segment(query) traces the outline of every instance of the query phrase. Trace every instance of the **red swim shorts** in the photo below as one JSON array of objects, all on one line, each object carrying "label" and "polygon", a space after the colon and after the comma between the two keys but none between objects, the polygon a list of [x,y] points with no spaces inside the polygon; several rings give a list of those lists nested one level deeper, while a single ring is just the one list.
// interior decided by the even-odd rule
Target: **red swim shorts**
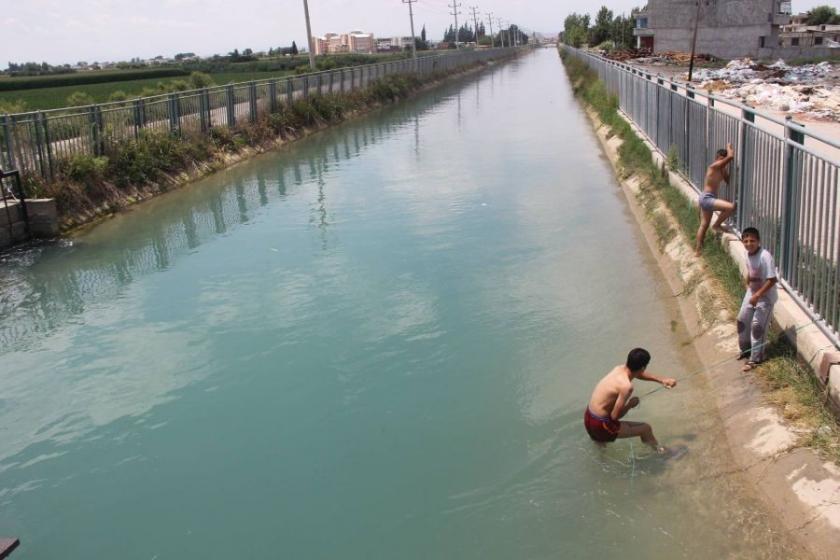
[{"label": "red swim shorts", "polygon": [[615,441],[618,435],[621,423],[608,417],[604,417],[593,414],[587,406],[584,416],[584,424],[587,432],[592,440],[598,442],[611,442]]}]

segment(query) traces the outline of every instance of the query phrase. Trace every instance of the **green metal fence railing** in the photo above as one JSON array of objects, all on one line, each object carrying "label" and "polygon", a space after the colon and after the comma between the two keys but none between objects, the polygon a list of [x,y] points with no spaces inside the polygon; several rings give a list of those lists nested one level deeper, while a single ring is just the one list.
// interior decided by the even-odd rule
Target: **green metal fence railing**
[{"label": "green metal fence railing", "polygon": [[58,163],[79,154],[98,156],[104,154],[116,143],[137,137],[143,130],[170,131],[174,133],[207,133],[215,126],[234,126],[238,123],[255,121],[262,115],[272,112],[299,99],[318,94],[346,92],[366,87],[376,80],[392,75],[405,74],[427,75],[442,71],[449,71],[478,62],[512,56],[518,51],[512,48],[469,50],[337,69],[296,76],[240,83],[83,107],[0,115],[0,166],[10,169],[17,169],[23,174],[34,174],[48,180],[54,178]]}]

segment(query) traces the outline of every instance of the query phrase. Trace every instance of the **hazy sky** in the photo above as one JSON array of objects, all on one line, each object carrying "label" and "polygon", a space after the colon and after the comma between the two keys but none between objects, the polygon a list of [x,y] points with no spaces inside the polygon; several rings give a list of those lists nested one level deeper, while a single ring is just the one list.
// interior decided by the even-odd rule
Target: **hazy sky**
[{"label": "hazy sky", "polygon": [[[125,60],[135,57],[171,56],[179,52],[194,52],[200,55],[223,54],[237,48],[251,48],[256,51],[290,44],[294,39],[300,47],[307,43],[301,0],[0,0],[0,67],[11,61],[46,61],[52,63],[74,63],[81,60],[89,61]],[[410,35],[407,5],[400,0],[309,0],[314,35],[360,29],[382,36]],[[469,7],[475,5],[486,22],[486,11],[529,30],[553,33],[561,30],[565,16],[572,12],[594,12],[604,3],[616,12],[627,12],[645,0],[462,0],[460,21],[471,18]],[[414,4],[416,32],[425,24],[429,39],[439,39],[453,19],[447,6],[453,0],[419,0]],[[803,11],[820,4],[834,4],[834,0],[794,0],[794,11]]]}]

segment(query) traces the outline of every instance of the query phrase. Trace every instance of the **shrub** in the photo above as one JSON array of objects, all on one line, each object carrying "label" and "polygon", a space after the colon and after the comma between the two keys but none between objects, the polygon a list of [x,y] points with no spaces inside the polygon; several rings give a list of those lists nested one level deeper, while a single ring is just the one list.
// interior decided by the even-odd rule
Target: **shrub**
[{"label": "shrub", "polygon": [[667,163],[669,170],[677,172],[680,168],[680,164],[679,151],[677,145],[671,145],[668,151],[667,158]]},{"label": "shrub", "polygon": [[68,96],[66,101],[69,107],[78,107],[90,105],[94,105],[95,101],[91,95],[87,93],[79,91],[77,91]]},{"label": "shrub", "polygon": [[0,100],[0,114],[7,114],[22,113],[27,111],[27,105],[25,101],[19,99],[17,100]]},{"label": "shrub", "polygon": [[108,157],[96,157],[84,154],[77,154],[68,159],[60,163],[59,170],[62,174],[74,181],[87,184],[102,180],[106,172],[109,161]]},{"label": "shrub", "polygon": [[198,71],[194,71],[189,75],[189,80],[193,89],[198,89],[208,87],[215,85],[214,81],[210,75],[203,72]]},{"label": "shrub", "polygon": [[120,102],[128,100],[128,96],[123,90],[118,90],[111,93],[108,98],[108,102]]}]

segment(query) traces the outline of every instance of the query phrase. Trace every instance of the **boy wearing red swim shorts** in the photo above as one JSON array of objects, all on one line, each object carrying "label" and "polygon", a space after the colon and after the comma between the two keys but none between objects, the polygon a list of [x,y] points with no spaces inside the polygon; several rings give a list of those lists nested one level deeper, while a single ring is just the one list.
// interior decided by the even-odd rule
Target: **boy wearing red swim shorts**
[{"label": "boy wearing red swim shorts", "polygon": [[640,403],[638,397],[633,397],[633,381],[637,379],[656,382],[669,389],[677,385],[674,378],[661,378],[645,371],[652,357],[645,349],[635,348],[629,352],[625,365],[616,366],[596,385],[584,416],[584,424],[587,432],[592,440],[602,444],[614,441],[618,438],[640,437],[642,442],[650,446],[659,454],[668,451],[659,445],[649,424],[642,422],[620,421],[626,414]]}]

